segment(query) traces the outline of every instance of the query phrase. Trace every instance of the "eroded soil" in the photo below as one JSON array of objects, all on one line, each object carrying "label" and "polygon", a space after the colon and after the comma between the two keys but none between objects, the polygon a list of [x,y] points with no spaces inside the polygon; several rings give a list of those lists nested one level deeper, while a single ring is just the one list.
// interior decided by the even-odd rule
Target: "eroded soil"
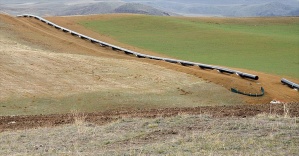
[{"label": "eroded soil", "polygon": [[74,119],[78,116],[84,116],[85,121],[101,125],[123,118],[132,118],[130,117],[146,118],[165,117],[174,116],[180,114],[191,114],[195,115],[200,114],[207,114],[211,115],[215,117],[239,117],[243,118],[260,114],[265,113],[269,114],[281,115],[285,115],[293,117],[299,117],[299,103],[285,104],[273,104],[251,105],[225,106],[220,106],[214,107],[210,106],[190,108],[175,108],[155,109],[139,110],[133,109],[119,110],[115,110],[103,112],[89,113],[80,113],[76,114],[72,113],[64,114],[42,115],[30,116],[4,116],[0,117],[0,132],[2,131],[22,129],[26,129],[42,127],[48,127],[57,126],[65,124],[69,124],[74,123]]}]

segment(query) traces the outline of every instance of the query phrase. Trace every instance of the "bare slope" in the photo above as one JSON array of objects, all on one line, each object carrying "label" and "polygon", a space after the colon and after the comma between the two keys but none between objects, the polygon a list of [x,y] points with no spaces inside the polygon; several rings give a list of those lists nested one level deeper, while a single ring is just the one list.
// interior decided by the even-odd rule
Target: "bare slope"
[{"label": "bare slope", "polygon": [[244,103],[242,96],[234,94],[222,87],[213,83],[208,83],[192,75],[186,74],[175,70],[167,69],[168,64],[155,61],[145,61],[119,53],[116,53],[109,49],[102,48],[80,39],[59,31],[33,19],[17,18],[1,15],[1,31],[0,42],[1,46],[0,55],[1,53],[0,64],[1,68],[0,87],[1,92],[0,99],[1,115],[40,114],[67,113],[74,109],[85,112],[102,111],[113,109],[143,108],[186,107],[191,107],[205,105],[227,105]]}]

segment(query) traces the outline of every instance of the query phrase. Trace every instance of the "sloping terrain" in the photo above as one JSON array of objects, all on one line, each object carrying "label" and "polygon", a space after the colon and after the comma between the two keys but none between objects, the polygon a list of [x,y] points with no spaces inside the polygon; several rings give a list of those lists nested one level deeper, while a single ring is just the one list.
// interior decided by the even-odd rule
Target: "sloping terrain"
[{"label": "sloping terrain", "polygon": [[[124,109],[133,108],[138,109],[176,107],[191,107],[207,105],[230,105],[246,103],[241,95],[234,94],[222,86],[207,82],[195,76],[179,71],[185,69],[178,65],[170,65],[164,62],[139,59],[95,45],[83,40],[57,30],[35,19],[17,18],[2,15],[1,18],[1,69],[1,77],[0,81],[1,87],[1,115],[18,115],[67,113],[73,110],[77,110],[85,112],[102,111],[113,109]],[[178,71],[172,70],[178,68]]]},{"label": "sloping terrain", "polygon": [[[101,47],[58,30],[34,19],[18,18],[0,14],[0,145],[0,155],[149,155],[269,155],[298,155],[298,125],[299,103],[277,104],[264,104],[260,105],[256,103],[267,103],[276,96],[287,101],[284,102],[298,101],[298,93],[280,84],[278,76],[249,71],[260,76],[260,80],[256,82],[243,79],[236,76],[223,75],[213,71],[206,71],[163,62],[136,58],[110,49]],[[153,52],[147,51],[120,43],[110,38],[85,29],[68,18],[55,18],[50,19],[66,27],[108,42],[148,54],[157,55]],[[236,86],[249,91],[258,91],[260,86],[265,86],[266,90],[265,96],[261,98],[251,98],[231,93],[228,88],[232,86]],[[21,114],[38,114],[36,115],[19,115]],[[215,106],[200,106],[204,104]],[[255,103],[240,105],[242,103]]]},{"label": "sloping terrain", "polygon": [[112,16],[108,19],[104,19],[100,18],[92,20],[82,18],[83,21],[79,21],[79,24],[100,34],[107,35],[120,42],[177,58],[183,60],[208,64],[231,67],[241,68],[284,76],[299,78],[299,66],[298,61],[299,51],[299,38],[298,34],[299,18],[294,17],[243,18],[220,18],[214,17],[210,18],[198,17],[191,18],[183,17],[162,17],[138,15],[140,16]]},{"label": "sloping terrain", "polygon": [[[264,87],[266,91],[265,97],[258,98],[244,97],[244,101],[251,103],[268,103],[272,100],[275,99],[286,102],[295,102],[299,100],[298,92],[289,88],[285,86],[280,83],[281,78],[280,76],[259,72],[241,69],[238,70],[257,75],[261,78],[257,81],[253,81],[245,79],[241,79],[237,76],[231,75],[219,74],[218,72],[212,71],[200,70],[196,67],[192,68],[184,67],[178,65],[161,62],[157,61],[158,64],[171,69],[188,73],[212,82],[223,86],[229,90],[232,88],[236,88],[242,91],[253,93],[260,93],[260,87]],[[47,19],[64,27],[69,28],[76,31],[101,40],[110,43],[129,49],[131,49],[142,53],[154,55],[160,55],[153,52],[130,46],[112,39],[111,37],[106,35],[102,35],[90,30],[88,30],[82,26],[77,24],[80,21],[106,19],[123,17],[132,16],[140,16],[138,15],[96,15],[94,16],[84,16],[62,17],[48,17]],[[289,78],[292,80],[296,82],[296,79]],[[146,61],[152,62],[151,60],[141,60]]]},{"label": "sloping terrain", "polygon": [[[19,115],[68,113],[74,110],[85,112],[103,112],[113,110],[139,109],[144,110],[155,108],[182,107],[192,107],[212,105],[234,105],[247,103],[258,104],[268,103],[274,99],[286,102],[298,102],[298,92],[281,84],[279,76],[240,69],[239,70],[261,76],[258,81],[243,79],[235,75],[227,75],[212,71],[202,70],[159,61],[137,58],[93,44],[85,40],[72,36],[47,25],[35,19],[19,18],[1,15],[1,62],[1,75],[0,79],[1,93],[1,115]],[[109,16],[91,16],[87,17],[53,17],[48,19],[65,27],[104,41],[146,54],[157,55],[153,52],[140,49],[115,41],[108,36],[104,36],[84,28],[76,23],[77,20],[87,19],[110,18]],[[260,93],[260,87],[264,87],[266,91],[264,97],[249,97],[235,94],[228,91],[232,87],[252,93]],[[115,16],[128,16],[126,15],[111,15]]]}]

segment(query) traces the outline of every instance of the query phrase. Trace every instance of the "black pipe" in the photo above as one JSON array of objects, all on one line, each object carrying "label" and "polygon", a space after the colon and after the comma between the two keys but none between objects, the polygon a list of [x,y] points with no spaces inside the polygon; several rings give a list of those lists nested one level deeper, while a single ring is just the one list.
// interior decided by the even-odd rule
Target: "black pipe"
[{"label": "black pipe", "polygon": [[214,68],[210,66],[201,65],[197,65],[202,69],[209,69],[213,70]]},{"label": "black pipe", "polygon": [[93,43],[100,43],[98,41],[94,40],[89,40]]},{"label": "black pipe", "polygon": [[129,55],[133,55],[133,53],[128,51],[124,51],[125,54]]},{"label": "black pipe", "polygon": [[112,47],[111,46],[112,50],[116,51],[114,50],[121,50],[119,48]]},{"label": "black pipe", "polygon": [[79,35],[73,32],[71,32],[71,35],[74,36],[79,36]]},{"label": "black pipe", "polygon": [[70,32],[68,30],[64,29],[61,30],[64,32]]},{"label": "black pipe", "polygon": [[136,56],[139,58],[147,58],[145,56],[137,54]]},{"label": "black pipe", "polygon": [[162,58],[150,57],[149,58],[149,59],[156,60],[164,60]]},{"label": "black pipe", "polygon": [[260,97],[264,95],[265,93],[265,91],[263,87],[261,87],[261,93],[258,94],[258,93],[253,94],[255,93],[248,93],[242,92],[234,88],[231,88],[231,90],[232,92],[240,94],[249,96],[254,97]]},{"label": "black pipe", "polygon": [[291,88],[295,89],[299,89],[299,85],[295,83],[283,78],[281,81],[283,84],[287,85]]},{"label": "black pipe", "polygon": [[174,64],[179,63],[177,61],[173,60],[165,59],[164,61],[171,63],[176,63]]},{"label": "black pipe", "polygon": [[252,80],[257,80],[260,78],[258,76],[250,74],[238,72],[237,75],[238,75],[243,78],[254,79]]},{"label": "black pipe", "polygon": [[80,38],[86,40],[84,39],[88,39],[86,37],[82,36],[80,36]]},{"label": "black pipe", "polygon": [[233,74],[236,72],[231,70],[225,69],[217,69],[217,71],[221,72],[219,73],[224,73]]},{"label": "black pipe", "polygon": [[105,47],[109,46],[108,45],[101,43],[100,42],[100,46]]},{"label": "black pipe", "polygon": [[194,66],[194,64],[186,62],[179,62],[181,65],[186,66]]}]

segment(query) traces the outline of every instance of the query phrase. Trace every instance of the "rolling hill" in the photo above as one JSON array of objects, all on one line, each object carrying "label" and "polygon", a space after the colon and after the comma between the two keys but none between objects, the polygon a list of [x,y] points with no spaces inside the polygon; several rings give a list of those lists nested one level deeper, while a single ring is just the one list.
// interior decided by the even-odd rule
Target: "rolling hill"
[{"label": "rolling hill", "polygon": [[[1,74],[0,81],[0,115],[19,115],[67,113],[74,109],[85,112],[131,109],[166,108],[171,107],[190,107],[202,105],[226,105],[246,103],[246,100],[243,101],[243,96],[232,93],[223,86],[208,82],[193,75],[187,74],[182,71],[186,69],[178,65],[171,65],[159,61],[138,59],[89,42],[65,33],[49,26],[35,19],[18,18],[5,15],[0,15],[0,43],[1,47],[0,52],[0,70]],[[93,36],[96,38],[101,38],[98,34],[83,28],[81,28],[82,33]],[[217,71],[206,75],[218,75]],[[207,99],[206,96],[212,94],[216,95]],[[243,80],[236,77],[230,77],[233,79]],[[76,24],[72,26],[80,26]]]},{"label": "rolling hill", "polygon": [[214,0],[210,1],[200,0],[166,0],[162,1],[158,0],[148,1],[150,0],[137,0],[139,1],[131,0],[123,0],[129,2],[136,2],[151,6],[163,10],[180,14],[188,16],[218,16],[241,17],[249,17],[272,16],[297,16],[299,15],[296,11],[299,7],[299,2],[295,0],[287,0],[283,1],[277,0],[263,0],[259,1],[253,0],[254,1],[246,0]]},{"label": "rolling hill", "polygon": [[53,1],[49,2],[45,1],[39,2],[34,2],[36,1],[26,3],[22,3],[17,1],[8,3],[6,2],[0,2],[0,10],[10,14],[15,15],[26,13],[34,14],[41,16],[57,16],[80,15],[100,14],[119,13],[128,13],[143,14],[150,15],[163,16],[178,15],[172,13],[153,8],[153,7],[138,3],[127,3],[119,1],[100,2],[96,1],[91,1],[79,2],[73,1],[75,2],[69,1]]},{"label": "rolling hill", "polygon": [[228,0],[222,1],[218,0],[208,1],[201,0],[197,1],[189,0],[185,1],[179,0],[172,1],[172,0],[129,0],[100,0],[102,1],[93,0],[81,1],[77,0],[73,1],[69,0],[38,1],[34,0],[26,1],[26,4],[23,0],[6,1],[2,0],[0,3],[0,10],[8,13],[14,15],[25,13],[29,13],[41,16],[54,16],[59,15],[63,16],[68,15],[81,15],[96,14],[119,13],[132,13],[165,16],[173,15],[176,16],[180,15],[191,16],[211,16],[242,17],[277,16],[298,16],[299,2],[296,0],[284,0],[286,1],[272,0],[251,1],[247,0]]}]

